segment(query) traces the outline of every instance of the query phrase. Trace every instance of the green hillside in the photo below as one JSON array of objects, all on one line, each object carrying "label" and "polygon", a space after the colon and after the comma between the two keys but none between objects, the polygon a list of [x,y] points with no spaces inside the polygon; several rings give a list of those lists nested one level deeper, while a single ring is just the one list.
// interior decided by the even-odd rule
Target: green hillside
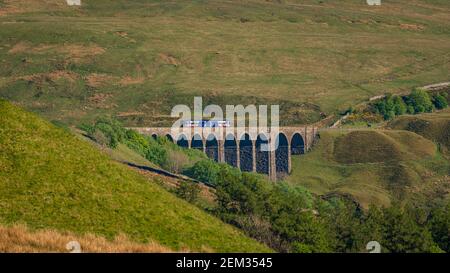
[{"label": "green hillside", "polygon": [[268,248],[245,236],[241,232],[167,192],[159,186],[125,167],[112,161],[90,144],[63,130],[55,127],[49,123],[2,100],[0,100],[0,225],[23,224],[33,229],[53,229],[81,234],[90,233],[111,239],[122,232],[133,241],[140,242],[155,241],[174,250],[187,249],[191,251],[247,251],[266,252]]},{"label": "green hillside", "polygon": [[273,0],[228,1],[84,0],[81,7],[68,7],[63,0],[0,0],[0,95],[48,118],[73,124],[89,121],[104,113],[117,115],[128,125],[168,125],[172,123],[168,116],[172,107],[178,103],[193,104],[193,95],[202,95],[206,104],[243,104],[256,103],[281,105],[282,121],[287,124],[309,123],[321,119],[321,113],[330,114],[375,95],[408,91],[413,87],[439,82],[448,81],[450,42],[449,2],[444,0],[383,0],[381,6],[368,6],[364,0]]},{"label": "green hillside", "polygon": [[349,194],[364,207],[374,204],[388,206],[394,201],[400,201],[404,202],[425,201],[434,202],[441,198],[448,198],[450,190],[449,183],[450,163],[438,150],[434,142],[412,132],[393,130],[327,130],[320,132],[320,139],[311,152],[301,156],[293,156],[292,161],[293,174],[285,179],[290,183],[304,186],[313,192],[321,195],[334,193],[343,194]]}]

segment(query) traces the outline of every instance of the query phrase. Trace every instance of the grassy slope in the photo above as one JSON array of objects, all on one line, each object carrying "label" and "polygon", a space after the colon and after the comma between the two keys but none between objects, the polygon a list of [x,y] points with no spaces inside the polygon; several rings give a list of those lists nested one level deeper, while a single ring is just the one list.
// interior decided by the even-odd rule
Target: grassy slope
[{"label": "grassy slope", "polygon": [[58,0],[44,0],[40,6],[31,0],[1,0],[10,6],[0,19],[0,57],[0,96],[20,103],[27,108],[41,113],[50,119],[61,119],[72,124],[105,113],[119,114],[131,125],[167,125],[171,107],[179,103],[192,104],[192,95],[203,95],[205,103],[236,104],[282,102],[283,122],[292,124],[315,121],[320,111],[329,113],[386,91],[397,92],[416,86],[448,80],[450,43],[449,1],[440,0],[385,0],[380,7],[369,7],[364,1],[356,0],[341,1],[296,0],[282,1],[198,1],[106,0],[85,1],[82,7],[69,8]]},{"label": "grassy slope", "polygon": [[415,201],[432,200],[433,198],[444,197],[449,191],[448,182],[450,170],[450,163],[438,152],[434,143],[414,133],[403,131],[388,130],[384,131],[364,130],[335,131],[321,131],[319,142],[310,153],[303,156],[294,156],[292,161],[293,173],[286,179],[291,183],[302,185],[318,194],[326,194],[332,192],[351,194],[355,199],[365,207],[372,203],[388,206],[393,200]]},{"label": "grassy slope", "polygon": [[450,109],[448,109],[435,113],[430,113],[418,115],[410,116],[412,115],[398,117],[387,125],[387,127],[395,129],[411,131],[423,136],[436,142],[440,144],[443,152],[450,155]]},{"label": "grassy slope", "polygon": [[168,193],[159,186],[121,165],[113,162],[91,145],[35,116],[19,109],[4,101],[0,101],[0,220],[2,224],[22,223],[31,228],[47,228],[79,234],[90,233],[111,238],[122,232],[132,240],[140,242],[154,240],[173,249],[187,248],[194,251],[267,251],[267,248],[244,236],[241,232]]}]

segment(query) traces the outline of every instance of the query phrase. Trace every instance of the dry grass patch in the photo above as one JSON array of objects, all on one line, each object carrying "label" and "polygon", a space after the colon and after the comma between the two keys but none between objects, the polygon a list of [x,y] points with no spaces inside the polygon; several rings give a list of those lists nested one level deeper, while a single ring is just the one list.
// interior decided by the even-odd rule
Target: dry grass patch
[{"label": "dry grass patch", "polygon": [[97,93],[87,99],[90,105],[99,109],[110,109],[116,107],[117,107],[117,105],[113,103],[107,103],[109,98],[113,97],[112,96],[111,94],[105,93]]},{"label": "dry grass patch", "polygon": [[165,64],[177,66],[181,64],[181,61],[180,61],[174,56],[170,54],[160,53],[158,56],[160,61]]},{"label": "dry grass patch", "polygon": [[37,54],[58,53],[67,56],[68,60],[77,63],[83,62],[85,60],[95,56],[105,53],[105,49],[97,45],[93,44],[87,45],[65,44],[60,44],[56,45],[50,44],[44,44],[34,45],[28,42],[19,42],[12,47],[8,52],[10,54],[21,54],[25,53],[30,54]]},{"label": "dry grass patch", "polygon": [[23,13],[29,12],[44,11],[53,11],[67,9],[68,6],[65,0],[38,0],[40,1],[34,0],[3,0],[5,7],[0,9],[0,16],[4,16]]},{"label": "dry grass patch", "polygon": [[105,49],[97,45],[84,46],[80,45],[64,45],[59,48],[58,47],[58,51],[67,55],[68,55],[71,60],[75,62],[80,62],[85,59],[85,58],[103,54],[105,51]]},{"label": "dry grass patch", "polygon": [[49,73],[41,73],[16,77],[15,80],[23,80],[33,82],[39,82],[50,81],[55,82],[62,79],[73,83],[74,82],[78,79],[79,75],[78,74],[71,71],[63,70],[57,70]]},{"label": "dry grass patch", "polygon": [[130,241],[125,235],[120,235],[111,241],[99,236],[91,234],[81,236],[66,232],[61,232],[53,230],[44,230],[32,231],[22,225],[6,226],[0,225],[0,252],[15,253],[59,252],[70,252],[71,248],[66,246],[70,242],[75,241],[80,244],[82,252],[106,253],[123,252],[138,252],[149,253],[172,252],[170,249],[154,242],[150,242],[146,244],[141,244]]},{"label": "dry grass patch", "polygon": [[145,78],[143,77],[137,77],[135,78],[130,76],[126,76],[122,78],[119,83],[124,86],[130,85],[141,84],[145,82]]},{"label": "dry grass patch", "polygon": [[402,29],[409,30],[424,30],[425,28],[424,26],[415,24],[400,24],[400,28]]},{"label": "dry grass patch", "polygon": [[95,88],[102,87],[108,85],[117,81],[117,78],[113,76],[105,74],[101,74],[93,73],[85,77],[85,79],[87,83],[88,86],[95,87]]}]

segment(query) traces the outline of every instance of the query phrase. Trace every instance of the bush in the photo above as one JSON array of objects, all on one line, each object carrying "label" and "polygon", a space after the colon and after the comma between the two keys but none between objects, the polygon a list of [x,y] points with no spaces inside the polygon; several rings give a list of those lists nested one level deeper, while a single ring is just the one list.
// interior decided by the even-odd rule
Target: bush
[{"label": "bush", "polygon": [[213,184],[215,184],[219,179],[219,174],[221,170],[221,165],[218,164],[208,159],[204,159],[206,160],[201,160],[197,162],[191,167],[187,169],[184,173],[185,174],[202,182]]},{"label": "bush", "polygon": [[313,251],[309,245],[304,244],[300,242],[294,242],[292,245],[292,252],[297,253],[313,253]]},{"label": "bush", "polygon": [[438,93],[434,96],[433,97],[433,102],[434,106],[438,109],[443,109],[448,107],[448,102],[446,98],[442,95]]},{"label": "bush", "polygon": [[415,113],[431,112],[433,109],[433,104],[429,94],[425,90],[419,89],[415,89],[407,98],[407,104],[412,106],[414,109]]},{"label": "bush", "polygon": [[407,106],[402,98],[398,96],[393,96],[389,94],[382,100],[377,102],[376,102],[374,106],[375,106],[376,112],[382,115],[383,115],[384,119],[387,120],[393,119],[396,115],[402,115],[406,113],[407,111]]},{"label": "bush", "polygon": [[165,148],[154,141],[149,141],[149,146],[145,156],[146,159],[160,166],[164,166],[168,161],[167,151]]},{"label": "bush", "polygon": [[405,103],[401,97],[397,96],[396,95],[393,99],[394,109],[395,115],[402,115],[406,113],[407,109],[407,107]]},{"label": "bush", "polygon": [[120,122],[111,118],[103,117],[98,120],[94,125],[83,125],[79,127],[84,130],[85,130],[88,136],[95,141],[99,140],[101,145],[105,145],[111,148],[116,148],[119,143],[125,139],[125,130],[122,126]]},{"label": "bush", "polygon": [[400,253],[429,252],[440,252],[437,246],[434,242],[430,233],[427,229],[420,226],[416,223],[412,217],[397,206],[392,206],[392,207],[384,210],[384,217],[382,225],[383,235],[383,241],[381,242],[382,246],[391,252]]},{"label": "bush", "polygon": [[432,210],[428,224],[428,226],[432,234],[434,241],[438,244],[440,248],[450,254],[450,202],[446,207],[442,208],[436,208]]},{"label": "bush", "polygon": [[142,156],[146,157],[146,155],[148,151],[150,145],[149,144],[150,140],[137,132],[133,130],[127,130],[125,135],[125,139],[124,143],[131,149],[138,153]]},{"label": "bush", "polygon": [[396,115],[394,111],[389,111],[384,115],[384,119],[387,120],[393,120],[391,119],[395,118]]},{"label": "bush", "polygon": [[167,153],[167,160],[162,165],[163,168],[171,172],[176,173],[182,173],[183,168],[189,163],[189,159],[187,155],[182,152],[178,151],[169,150]]},{"label": "bush", "polygon": [[107,137],[105,135],[101,130],[95,129],[93,133],[92,134],[91,138],[102,147],[111,146],[111,140]]},{"label": "bush", "polygon": [[434,107],[441,109],[447,107],[447,101],[445,97],[439,94],[431,98],[429,94],[424,90],[416,89],[408,96],[403,97],[387,94],[385,98],[373,104],[373,108],[374,112],[382,115],[385,120],[392,120],[395,116],[402,115],[406,113],[411,114],[427,112],[433,111]]},{"label": "bush", "polygon": [[197,201],[198,199],[199,194],[201,191],[201,189],[199,185],[193,182],[181,181],[177,188],[176,193],[178,196],[184,199],[189,202],[193,203]]},{"label": "bush", "polygon": [[265,186],[267,183],[258,179],[256,175],[249,173],[242,173],[239,171],[235,171],[230,168],[222,168],[218,174],[216,184],[216,194],[219,207],[218,209],[221,213],[248,214],[261,214],[266,202],[269,198]]},{"label": "bush", "polygon": [[157,141],[152,138],[148,136],[144,136],[133,130],[127,130],[125,134],[125,139],[123,142],[130,148],[146,158],[148,160],[160,166],[166,166],[169,161],[168,156],[168,150]]}]

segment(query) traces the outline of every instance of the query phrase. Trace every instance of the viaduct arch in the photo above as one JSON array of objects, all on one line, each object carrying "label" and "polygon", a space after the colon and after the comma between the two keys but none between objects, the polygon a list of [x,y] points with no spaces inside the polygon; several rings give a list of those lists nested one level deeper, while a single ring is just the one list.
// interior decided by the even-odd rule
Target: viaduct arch
[{"label": "viaduct arch", "polygon": [[[210,132],[205,132],[198,128],[183,129],[190,130],[191,139],[184,133],[180,132],[175,135],[170,128],[152,127],[143,127],[131,128],[143,134],[154,137],[166,137],[171,141],[182,147],[186,148],[197,149],[203,152],[210,158],[218,162],[223,162],[247,172],[255,172],[265,174],[269,176],[271,180],[276,180],[283,177],[291,172],[291,156],[304,154],[309,150],[317,134],[318,128],[313,126],[305,126],[301,127],[280,127],[274,136],[275,132],[267,132],[256,134],[250,128],[246,128],[242,134],[237,134],[238,128],[208,128]],[[268,145],[273,145],[273,141],[278,144],[277,149],[270,151],[266,149]]]}]

